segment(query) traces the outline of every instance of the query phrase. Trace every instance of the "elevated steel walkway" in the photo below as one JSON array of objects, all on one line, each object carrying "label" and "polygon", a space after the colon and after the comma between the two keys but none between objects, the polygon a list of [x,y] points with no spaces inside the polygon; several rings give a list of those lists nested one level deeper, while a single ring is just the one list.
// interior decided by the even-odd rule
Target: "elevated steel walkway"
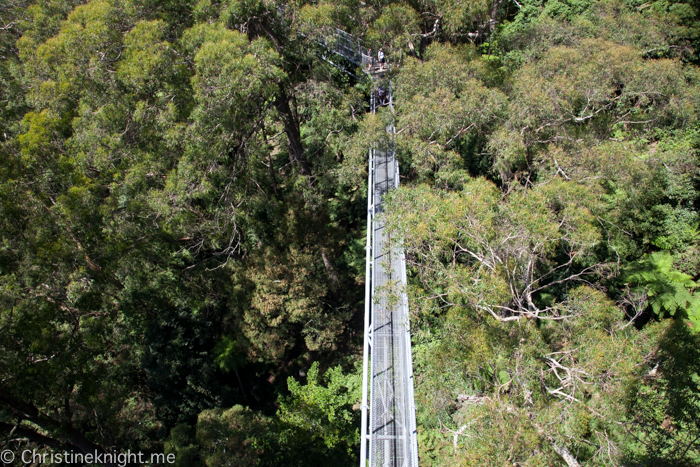
[{"label": "elevated steel walkway", "polygon": [[[382,147],[375,147],[369,150],[365,309],[364,330],[361,440],[360,467],[418,467],[418,456],[408,299],[406,293],[406,264],[402,248],[390,239],[386,232],[383,211],[383,197],[390,190],[399,187],[399,169],[393,138],[395,131],[393,121],[386,129],[392,135],[391,142]],[[372,80],[370,111],[375,112],[382,106],[388,106],[393,117],[393,99],[390,80],[387,89],[379,86],[379,80],[384,78],[388,71],[388,62],[380,66],[360,40],[336,28],[332,35],[316,41],[325,49],[343,57],[361,68]],[[351,75],[356,76],[330,60],[324,54],[323,59]]]},{"label": "elevated steel walkway", "polygon": [[[388,62],[380,66],[377,58],[372,56],[371,50],[364,46],[363,41],[335,27],[330,34],[314,36],[312,39],[326,51],[341,57],[345,59],[361,69],[364,73],[373,77],[382,76],[388,71]],[[320,57],[333,66],[354,77],[360,78],[341,63],[337,63],[325,52]]]},{"label": "elevated steel walkway", "polygon": [[[385,230],[385,222],[383,212],[383,197],[389,190],[399,187],[399,170],[393,143],[389,143],[386,147],[372,148],[369,153],[366,290],[361,442],[360,467],[418,467],[417,444],[409,314],[406,287],[405,257],[400,246],[391,241]],[[376,111],[376,97],[373,92],[371,108]],[[393,102],[389,88],[389,106],[393,111]],[[393,135],[394,131],[393,124],[386,129]]]}]

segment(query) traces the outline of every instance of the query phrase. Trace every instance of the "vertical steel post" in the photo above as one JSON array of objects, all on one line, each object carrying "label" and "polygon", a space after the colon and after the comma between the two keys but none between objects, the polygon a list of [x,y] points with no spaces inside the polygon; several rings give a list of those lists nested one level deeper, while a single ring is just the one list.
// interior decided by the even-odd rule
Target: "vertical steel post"
[{"label": "vertical steel post", "polygon": [[[414,378],[412,364],[412,354],[410,324],[410,316],[408,302],[407,291],[402,292],[402,300],[404,304],[406,315],[406,327],[405,331],[406,347],[406,359],[407,369],[406,388],[408,399],[410,405],[407,409],[408,418],[407,429],[409,438],[408,440],[411,457],[417,465],[418,459],[417,430],[416,417],[415,419]],[[405,254],[402,247],[401,256],[401,280],[404,287],[407,287],[407,280]]]},{"label": "vertical steel post", "polygon": [[374,223],[375,219],[375,204],[382,200],[374,198],[376,181],[375,178],[377,170],[376,163],[376,151],[373,147],[371,162],[370,164],[372,173],[372,195],[373,199],[372,210],[372,246],[371,269],[372,294],[370,306],[372,337],[372,345],[370,351],[370,414],[368,427],[369,461],[370,467],[374,466],[376,453],[373,447],[373,435],[375,427],[374,424],[374,411],[378,409],[374,405],[374,390],[374,363],[376,354],[375,351],[375,315],[374,290],[376,283],[376,270],[375,259],[376,253],[375,249],[376,235],[375,227]]},{"label": "vertical steel post", "polygon": [[361,413],[361,440],[360,467],[366,467],[368,434],[367,433],[367,425],[368,407],[367,403],[368,391],[368,373],[369,351],[370,308],[371,294],[370,274],[371,274],[370,264],[371,258],[371,231],[372,227],[373,207],[372,198],[373,186],[372,151],[370,148],[368,160],[368,183],[367,222],[366,245],[366,274],[365,297],[364,333],[363,354],[363,375],[362,390]]},{"label": "vertical steel post", "polygon": [[[389,81],[389,106],[393,114],[393,90],[392,81]],[[394,124],[392,122],[392,128]],[[388,61],[387,63],[387,68],[388,66]]]}]

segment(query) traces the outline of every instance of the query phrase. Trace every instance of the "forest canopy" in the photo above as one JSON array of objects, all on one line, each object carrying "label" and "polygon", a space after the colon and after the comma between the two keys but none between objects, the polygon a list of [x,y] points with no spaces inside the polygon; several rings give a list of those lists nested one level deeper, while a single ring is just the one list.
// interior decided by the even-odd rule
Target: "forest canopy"
[{"label": "forest canopy", "polygon": [[[421,465],[691,466],[700,464],[700,173],[700,3],[696,0],[453,0],[284,2],[273,0],[3,0],[0,11],[0,445],[15,452],[86,452],[136,451],[174,454],[177,466],[355,465],[358,461],[368,148],[387,143],[386,125],[393,121],[402,185],[386,198],[387,229],[406,252]],[[322,49],[337,27],[389,57],[393,106],[369,113],[369,96],[376,87],[358,67]]]}]

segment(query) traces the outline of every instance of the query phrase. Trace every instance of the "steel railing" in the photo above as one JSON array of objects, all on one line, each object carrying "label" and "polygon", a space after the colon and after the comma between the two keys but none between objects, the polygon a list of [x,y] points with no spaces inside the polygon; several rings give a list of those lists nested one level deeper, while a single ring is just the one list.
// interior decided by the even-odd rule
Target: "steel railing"
[{"label": "steel railing", "polygon": [[[385,231],[382,199],[387,192],[399,186],[399,168],[393,143],[383,146],[369,150],[367,242],[366,247],[365,330],[363,368],[362,409],[360,467],[373,466],[398,466],[413,467],[418,466],[417,439],[408,301],[406,290],[406,269],[403,249],[390,240]],[[376,111],[374,92],[371,97],[370,107]],[[394,128],[393,124],[388,127],[388,131],[393,134]],[[393,99],[390,93],[389,102],[393,108]]]}]

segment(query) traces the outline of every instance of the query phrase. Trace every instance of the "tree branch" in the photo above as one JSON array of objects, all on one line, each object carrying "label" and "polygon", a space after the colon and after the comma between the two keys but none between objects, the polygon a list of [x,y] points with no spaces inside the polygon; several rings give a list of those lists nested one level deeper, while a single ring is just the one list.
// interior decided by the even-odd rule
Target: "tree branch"
[{"label": "tree branch", "polygon": [[[60,433],[55,437],[48,437],[22,428],[22,432],[26,434],[28,439],[53,448],[58,445],[66,445],[85,454],[92,453],[107,453],[105,449],[89,440],[85,435],[74,428],[69,426],[63,426],[57,421],[42,415],[37,407],[13,397],[4,391],[0,391],[0,403],[6,406],[21,420],[27,420],[37,425],[46,431]],[[0,429],[9,425],[1,424]],[[16,434],[20,428],[18,426],[15,431]],[[115,464],[104,464],[110,467]]]},{"label": "tree branch", "polygon": [[559,446],[556,442],[552,437],[548,436],[547,439],[552,445],[554,451],[562,457],[569,467],[581,467],[577,460],[565,446]]}]

